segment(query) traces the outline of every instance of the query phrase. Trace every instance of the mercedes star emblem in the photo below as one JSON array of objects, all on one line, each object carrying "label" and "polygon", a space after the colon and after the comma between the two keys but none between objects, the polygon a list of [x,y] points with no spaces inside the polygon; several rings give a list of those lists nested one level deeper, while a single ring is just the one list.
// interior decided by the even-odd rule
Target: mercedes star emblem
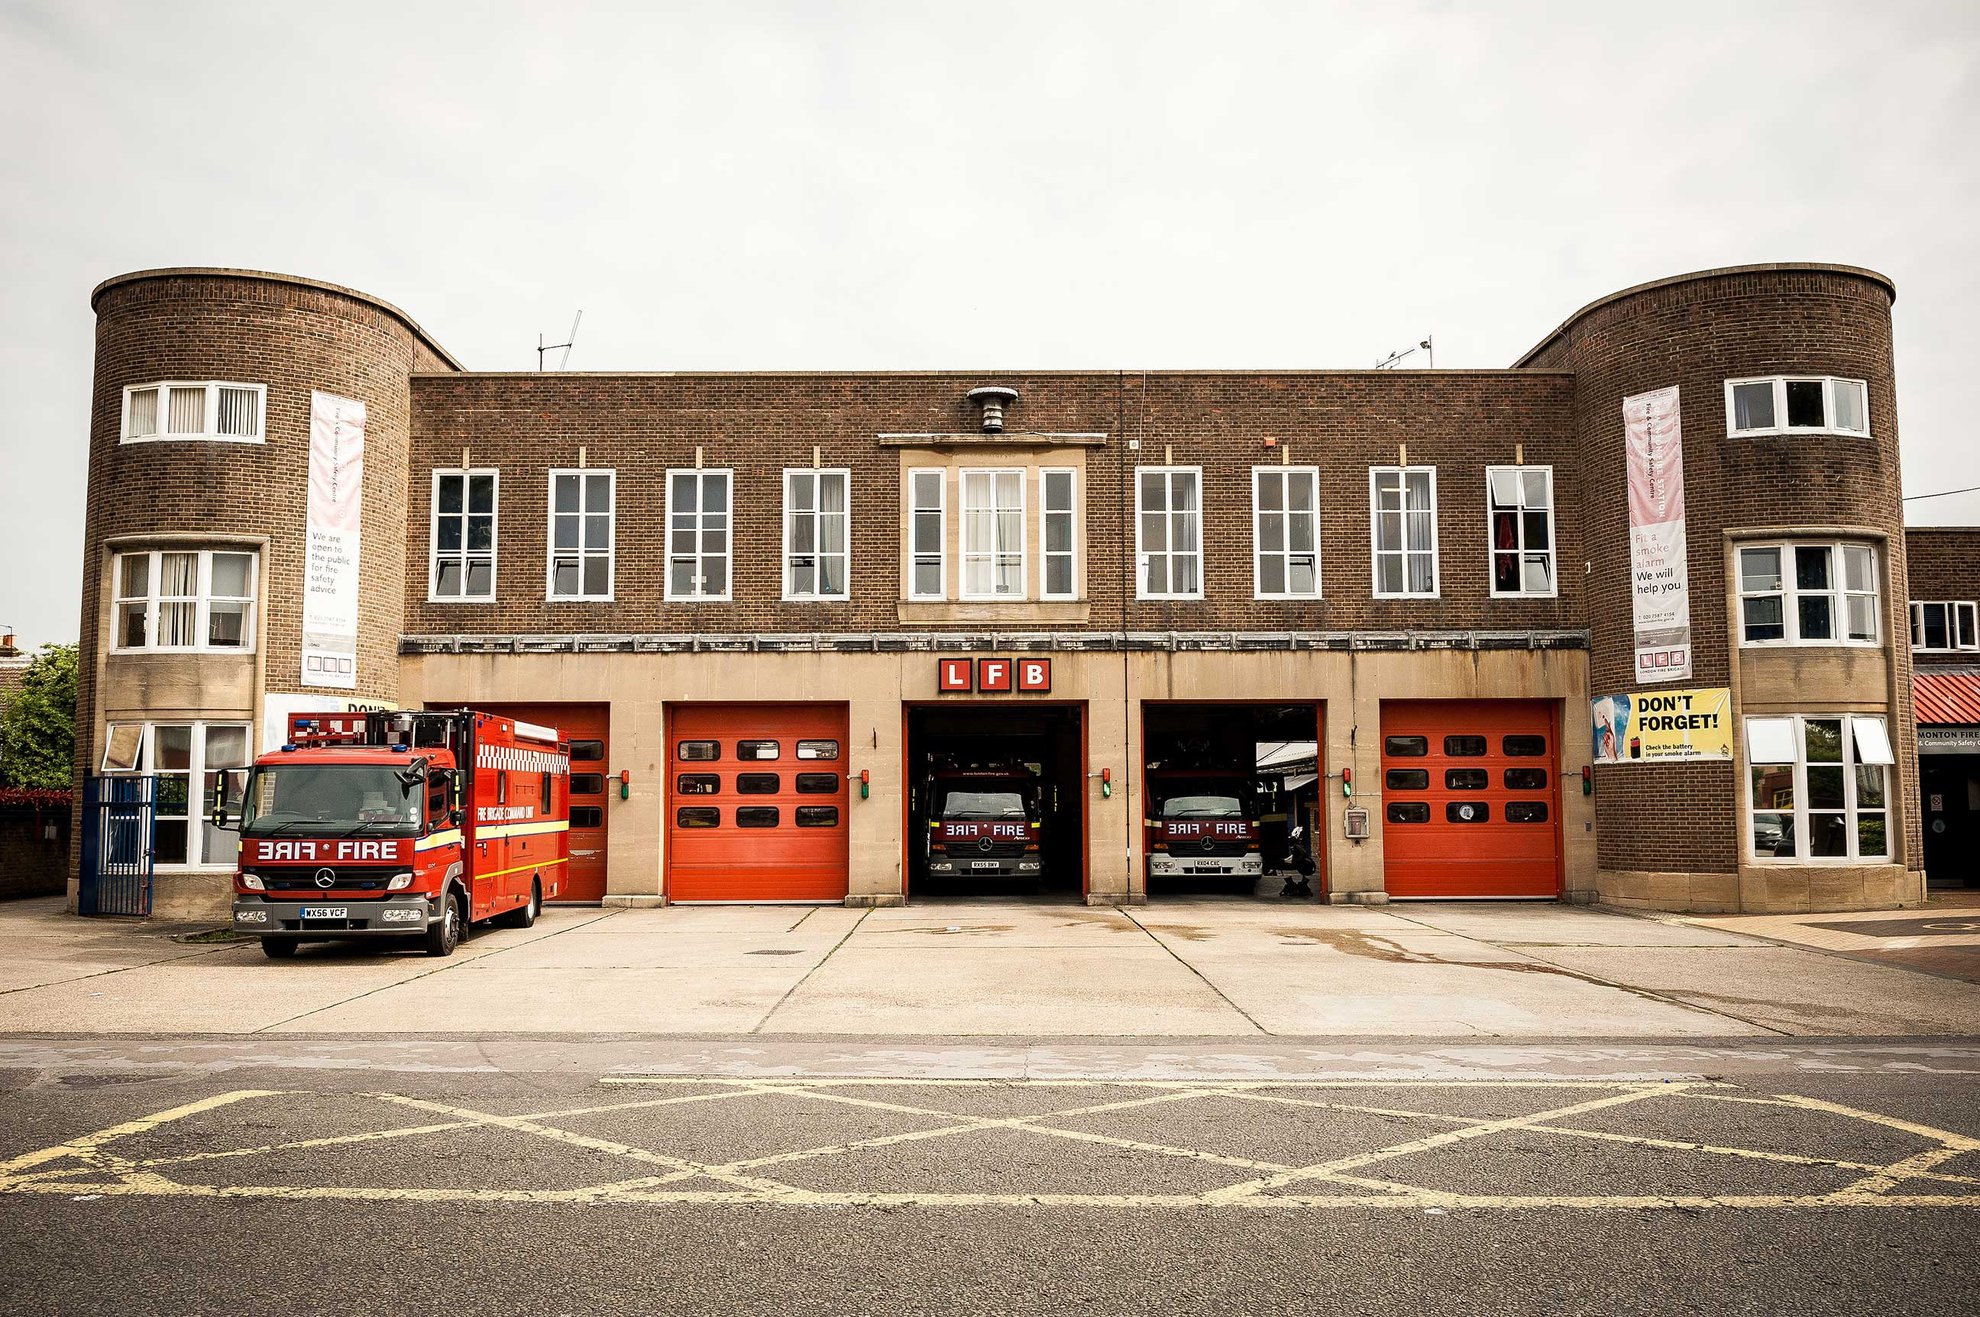
[{"label": "mercedes star emblem", "polygon": [[336,879],[334,870],[326,867],[318,869],[314,876],[314,882],[320,889],[329,889],[335,885]]}]

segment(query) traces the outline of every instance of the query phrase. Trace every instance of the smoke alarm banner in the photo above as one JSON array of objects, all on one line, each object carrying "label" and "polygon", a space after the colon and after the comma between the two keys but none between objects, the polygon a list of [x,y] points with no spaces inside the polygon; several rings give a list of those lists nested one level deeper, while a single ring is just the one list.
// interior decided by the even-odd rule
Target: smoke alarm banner
[{"label": "smoke alarm banner", "polygon": [[1731,700],[1729,687],[1626,693],[1590,700],[1592,757],[1595,763],[1615,764],[1733,759]]},{"label": "smoke alarm banner", "polygon": [[1672,387],[1626,398],[1623,404],[1627,461],[1634,641],[1638,682],[1688,681],[1692,673],[1692,656],[1679,389]]},{"label": "smoke alarm banner", "polygon": [[304,686],[355,690],[365,404],[316,390],[311,393],[311,412],[302,621],[301,682]]}]

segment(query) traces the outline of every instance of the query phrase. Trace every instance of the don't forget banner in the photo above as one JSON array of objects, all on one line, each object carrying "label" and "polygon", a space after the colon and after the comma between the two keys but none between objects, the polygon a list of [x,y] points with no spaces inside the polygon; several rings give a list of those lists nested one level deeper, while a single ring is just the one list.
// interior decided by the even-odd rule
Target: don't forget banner
[{"label": "don't forget banner", "polygon": [[1733,759],[1731,696],[1728,687],[1629,693],[1602,697],[1591,701],[1592,757],[1598,763],[1662,762]]}]

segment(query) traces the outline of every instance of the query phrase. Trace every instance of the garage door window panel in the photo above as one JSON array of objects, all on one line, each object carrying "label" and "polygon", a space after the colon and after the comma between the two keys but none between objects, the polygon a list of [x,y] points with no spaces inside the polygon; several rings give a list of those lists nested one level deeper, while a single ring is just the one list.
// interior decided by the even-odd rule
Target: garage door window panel
[{"label": "garage door window panel", "polygon": [[727,602],[731,597],[732,472],[725,469],[680,469],[667,471],[667,529],[665,599],[672,601]]},{"label": "garage door window panel", "polygon": [[1440,586],[1437,550],[1436,469],[1425,467],[1378,467],[1370,469],[1370,494],[1373,595],[1378,598],[1437,597]]},{"label": "garage door window panel", "polygon": [[738,795],[773,795],[781,792],[781,775],[773,773],[738,773],[735,780],[735,789]]},{"label": "garage door window panel", "polygon": [[1429,804],[1420,802],[1390,802],[1387,807],[1385,814],[1387,822],[1394,824],[1427,824],[1431,817]]},{"label": "garage door window panel", "polygon": [[835,827],[839,824],[840,812],[836,806],[798,806],[795,812],[795,824],[801,828],[824,827]]},{"label": "garage door window panel", "polygon": [[720,792],[720,777],[714,774],[678,774],[676,781],[676,794],[687,795],[714,795]]},{"label": "garage door window panel", "polygon": [[835,773],[798,773],[795,778],[795,789],[800,794],[836,794],[840,788],[840,776]]},{"label": "garage door window panel", "polygon": [[849,471],[845,469],[793,469],[785,471],[784,508],[784,599],[791,601],[841,601],[849,599]]},{"label": "garage door window panel", "polygon": [[828,761],[838,759],[840,747],[836,740],[799,740],[796,744],[796,758],[800,760]]},{"label": "garage door window panel", "polygon": [[1463,768],[1461,769],[1447,769],[1445,773],[1445,789],[1455,791],[1478,791],[1490,789],[1490,771],[1480,768]]},{"label": "garage door window panel", "polygon": [[1203,598],[1201,478],[1200,467],[1139,467],[1136,471],[1136,558],[1138,566],[1137,597],[1143,599],[1198,599]]},{"label": "garage door window panel", "polygon": [[753,829],[775,828],[780,825],[780,809],[775,806],[743,806],[735,809],[735,823],[738,828]]},{"label": "garage door window panel", "polygon": [[677,743],[676,758],[685,762],[701,762],[720,760],[720,743],[712,740],[687,740]]},{"label": "garage door window panel", "polygon": [[1427,769],[1386,769],[1383,785],[1387,791],[1423,791],[1429,788],[1429,773]]},{"label": "garage door window panel", "polygon": [[1318,467],[1262,466],[1253,468],[1254,597],[1258,599],[1297,599],[1321,596],[1318,533]]},{"label": "garage door window panel", "polygon": [[676,826],[685,829],[702,829],[719,827],[721,812],[719,808],[711,807],[692,806],[676,808]]},{"label": "garage door window panel", "polygon": [[611,601],[614,587],[615,506],[615,471],[585,469],[550,471],[550,533],[547,596],[562,601]]}]

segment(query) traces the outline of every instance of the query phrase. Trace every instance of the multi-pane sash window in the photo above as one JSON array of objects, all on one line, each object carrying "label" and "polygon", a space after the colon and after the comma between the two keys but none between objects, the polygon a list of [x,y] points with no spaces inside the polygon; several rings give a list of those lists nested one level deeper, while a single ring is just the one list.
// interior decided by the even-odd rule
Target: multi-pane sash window
[{"label": "multi-pane sash window", "polygon": [[496,588],[496,561],[495,557],[498,475],[495,469],[452,470],[442,469],[433,472],[433,483],[429,601],[493,600]]},{"label": "multi-pane sash window", "polygon": [[1885,860],[1889,858],[1888,821],[1888,771],[1894,760],[1884,718],[1855,715],[1814,716],[1786,715],[1745,719],[1751,856],[1760,860]]},{"label": "multi-pane sash window", "polygon": [[967,469],[960,472],[962,547],[961,597],[966,600],[1026,597],[1026,579],[1024,471],[1011,469]]},{"label": "multi-pane sash window", "polygon": [[1370,470],[1372,532],[1374,597],[1435,597],[1439,592],[1439,567],[1437,553],[1436,476],[1434,467],[1377,467]]},{"label": "multi-pane sash window", "polygon": [[1261,599],[1311,598],[1320,596],[1318,529],[1318,467],[1262,466],[1253,468],[1254,538],[1254,597]]},{"label": "multi-pane sash window", "polygon": [[231,442],[263,442],[266,386],[218,382],[165,382],[125,388],[122,443],[161,440],[209,440]]},{"label": "multi-pane sash window", "polygon": [[792,469],[785,471],[784,598],[792,600],[843,600],[849,598],[849,472],[844,469]]},{"label": "multi-pane sash window", "polygon": [[1203,596],[1202,568],[1201,471],[1198,467],[1138,467],[1136,474],[1136,549],[1139,572],[1137,597],[1145,599],[1197,599]]},{"label": "multi-pane sash window", "polygon": [[239,844],[236,833],[214,828],[206,821],[210,808],[208,773],[225,770],[232,781],[232,793],[238,797],[249,761],[249,728],[244,724],[190,722],[186,723],[112,724],[107,727],[102,772],[154,777],[153,849],[159,865],[212,866],[232,864]]},{"label": "multi-pane sash window", "polygon": [[1556,594],[1552,467],[1490,467],[1486,468],[1491,566],[1491,595],[1552,597]]},{"label": "multi-pane sash window", "polygon": [[1976,619],[1976,603],[1964,601],[1912,601],[1911,606],[1911,649],[1921,652],[1950,652],[1980,650],[1980,619]]},{"label": "multi-pane sash window", "polygon": [[667,571],[665,599],[727,601],[731,596],[731,471],[724,469],[676,469],[667,472]]},{"label": "multi-pane sash window", "polygon": [[613,596],[615,525],[615,471],[586,469],[582,470],[553,470],[549,473],[550,527],[546,595],[557,600],[610,600]]},{"label": "multi-pane sash window", "polygon": [[1849,542],[1742,545],[1737,553],[1743,643],[1749,645],[1784,644],[1800,645],[1875,644],[1879,637],[1879,594],[1876,552],[1870,545]]},{"label": "multi-pane sash window", "polygon": [[253,647],[253,610],[256,581],[256,556],[252,552],[190,549],[124,552],[115,555],[113,563],[115,650],[247,650]]},{"label": "multi-pane sash window", "polygon": [[947,594],[946,513],[946,470],[919,467],[908,472],[910,507],[910,560],[908,590],[910,600],[942,600]]},{"label": "multi-pane sash window", "polygon": [[1045,599],[1072,599],[1077,595],[1077,559],[1076,470],[1068,468],[1047,468],[1040,471],[1041,525],[1041,597]]},{"label": "multi-pane sash window", "polygon": [[1728,435],[1739,437],[1811,433],[1868,434],[1867,391],[1864,381],[1829,377],[1769,377],[1726,381]]}]

